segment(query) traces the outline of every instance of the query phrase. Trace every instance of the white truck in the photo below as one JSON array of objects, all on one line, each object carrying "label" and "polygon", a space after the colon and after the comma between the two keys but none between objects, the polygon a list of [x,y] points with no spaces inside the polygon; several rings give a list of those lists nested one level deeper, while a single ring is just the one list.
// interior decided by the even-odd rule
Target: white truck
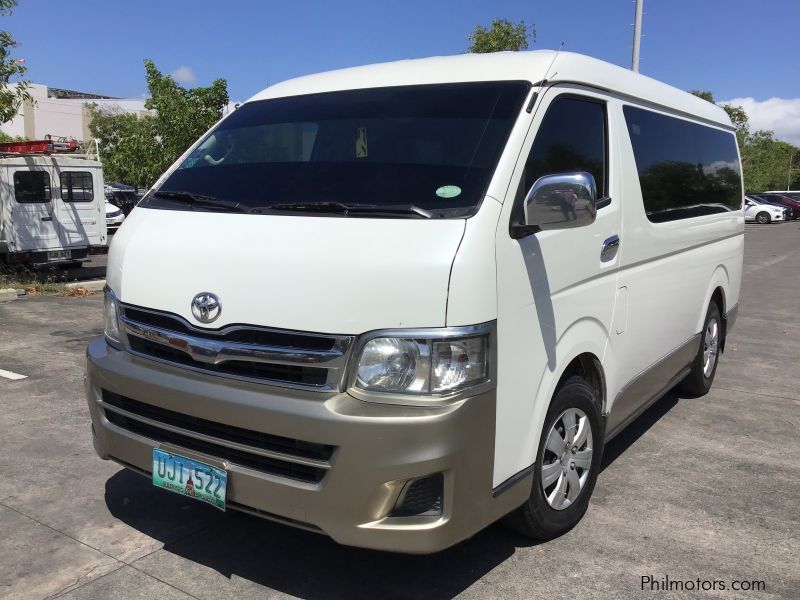
[{"label": "white truck", "polygon": [[72,153],[78,148],[74,143],[62,144],[48,140],[0,144],[0,263],[25,264],[35,267],[80,261],[94,251],[105,248],[107,240],[105,198],[102,166],[100,162]]}]

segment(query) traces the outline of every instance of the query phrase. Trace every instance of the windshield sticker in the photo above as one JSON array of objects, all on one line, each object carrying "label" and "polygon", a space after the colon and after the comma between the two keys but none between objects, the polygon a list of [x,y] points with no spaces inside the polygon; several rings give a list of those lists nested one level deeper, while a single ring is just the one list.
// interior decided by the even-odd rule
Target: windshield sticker
[{"label": "windshield sticker", "polygon": [[368,156],[368,152],[366,132],[366,128],[362,127],[363,128],[358,128],[358,136],[356,140],[356,158],[365,158]]},{"label": "windshield sticker", "polygon": [[453,185],[446,185],[438,188],[435,193],[438,197],[445,198],[452,198],[457,196],[461,194],[461,188],[457,186]]}]

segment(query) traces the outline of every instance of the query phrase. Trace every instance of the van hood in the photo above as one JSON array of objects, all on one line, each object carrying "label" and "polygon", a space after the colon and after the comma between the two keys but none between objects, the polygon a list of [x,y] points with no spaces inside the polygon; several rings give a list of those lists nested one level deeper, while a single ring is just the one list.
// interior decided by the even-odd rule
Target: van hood
[{"label": "van hood", "polygon": [[121,302],[177,314],[195,325],[202,326],[191,313],[191,301],[199,292],[210,292],[219,297],[222,308],[219,318],[206,328],[217,328],[236,323],[333,334],[358,334],[375,329],[399,327],[436,327],[445,325],[450,270],[465,229],[465,219],[386,219],[327,216],[254,215],[166,210],[139,207],[133,210],[113,239],[109,254],[107,282]]}]

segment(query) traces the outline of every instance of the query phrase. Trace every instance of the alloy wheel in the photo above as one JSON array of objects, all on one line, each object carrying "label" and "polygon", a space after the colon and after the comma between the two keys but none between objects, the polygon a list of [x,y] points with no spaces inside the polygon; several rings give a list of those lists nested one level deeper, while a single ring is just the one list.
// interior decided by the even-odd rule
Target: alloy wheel
[{"label": "alloy wheel", "polygon": [[704,347],[704,361],[703,372],[705,377],[709,378],[713,372],[717,359],[719,340],[719,324],[717,319],[713,319],[708,322],[705,332],[703,341]]},{"label": "alloy wheel", "polygon": [[555,510],[564,510],[575,502],[588,479],[592,463],[593,439],[590,421],[584,412],[576,408],[570,408],[563,412],[555,421],[548,435],[542,455],[541,474],[541,483],[547,503]]}]

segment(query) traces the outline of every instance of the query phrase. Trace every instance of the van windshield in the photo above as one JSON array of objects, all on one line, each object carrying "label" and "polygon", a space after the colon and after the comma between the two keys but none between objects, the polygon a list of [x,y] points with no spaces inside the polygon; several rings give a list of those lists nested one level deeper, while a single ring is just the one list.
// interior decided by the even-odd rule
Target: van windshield
[{"label": "van windshield", "polygon": [[[156,208],[214,210],[213,202],[245,212],[268,212],[272,209],[306,210],[315,206],[355,208],[349,216],[415,216],[419,213],[434,218],[453,218],[473,215],[485,193],[494,170],[530,86],[528,82],[491,82],[362,89],[265,100],[245,104],[218,125],[153,194],[149,194],[141,205]],[[181,199],[203,198],[202,202],[180,202]]]}]

